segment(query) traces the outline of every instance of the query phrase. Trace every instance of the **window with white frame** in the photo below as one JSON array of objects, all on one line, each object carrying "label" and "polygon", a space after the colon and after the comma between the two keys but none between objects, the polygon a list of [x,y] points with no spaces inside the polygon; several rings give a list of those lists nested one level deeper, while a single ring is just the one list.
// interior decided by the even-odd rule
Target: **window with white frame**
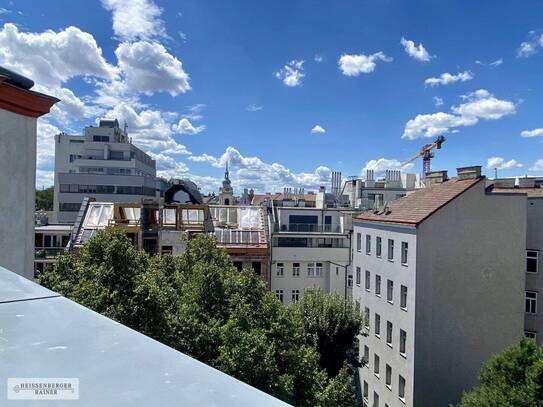
[{"label": "window with white frame", "polygon": [[366,270],[365,273],[365,287],[366,291],[370,291],[371,287],[370,286],[371,282],[369,281],[371,280],[370,271]]},{"label": "window with white frame", "polygon": [[368,402],[369,392],[369,386],[367,382],[365,381],[364,380],[363,387],[363,397],[366,403]]},{"label": "window with white frame", "polygon": [[392,386],[392,369],[390,365],[386,364],[386,367],[385,382],[386,385],[390,390]]},{"label": "window with white frame", "polygon": [[405,357],[406,355],[406,340],[407,334],[404,330],[400,329],[400,340],[399,351],[401,355]]},{"label": "window with white frame", "polygon": [[406,242],[401,242],[401,261],[402,265],[407,265],[408,263],[408,243]]},{"label": "window with white frame", "polygon": [[380,366],[380,357],[376,354],[374,354],[374,374],[377,376],[379,376]]},{"label": "window with white frame", "polygon": [[366,236],[366,254],[370,254],[371,252],[371,237],[368,233]]},{"label": "window with white frame", "polygon": [[393,327],[393,326],[392,322],[388,321],[387,322],[387,328],[386,341],[387,345],[388,345],[392,347]]},{"label": "window with white frame", "polygon": [[379,397],[378,393],[374,391],[373,396],[373,407],[379,407]]},{"label": "window with white frame", "polygon": [[370,326],[370,309],[367,307],[365,307],[364,312],[364,327],[369,330]]},{"label": "window with white frame", "polygon": [[374,330],[375,336],[380,337],[380,325],[381,319],[380,315],[376,313],[375,315],[374,324]]},{"label": "window with white frame", "polygon": [[382,238],[379,236],[377,236],[376,239],[376,257],[379,257],[379,259],[382,255]]},{"label": "window with white frame", "polygon": [[275,290],[275,292],[276,296],[281,303],[283,303],[283,290]]},{"label": "window with white frame", "polygon": [[537,312],[537,292],[530,291],[526,291],[525,294],[525,312],[531,314],[536,314]]},{"label": "window with white frame", "polygon": [[356,267],[356,285],[359,286],[360,286],[361,282],[361,271],[360,267]]},{"label": "window with white frame", "polygon": [[403,285],[401,285],[400,298],[400,306],[403,310],[407,310],[407,287]]},{"label": "window with white frame", "polygon": [[315,263],[308,263],[307,268],[307,273],[308,277],[315,277]]},{"label": "window with white frame", "polygon": [[323,275],[323,263],[316,263],[315,274],[316,277],[319,277]]},{"label": "window with white frame", "polygon": [[353,277],[352,275],[348,275],[347,280],[347,286],[350,288],[352,288],[353,284]]},{"label": "window with white frame", "polygon": [[387,257],[389,261],[393,261],[394,257],[394,240],[392,239],[388,239],[388,255]]},{"label": "window with white frame", "polygon": [[279,277],[283,277],[284,275],[284,263],[277,263],[276,268],[276,275]]},{"label": "window with white frame", "polygon": [[364,345],[364,348],[363,361],[366,366],[369,367],[369,347],[366,345]]},{"label": "window with white frame", "polygon": [[387,280],[387,301],[392,304],[393,302],[393,281],[391,280]]},{"label": "window with white frame", "polygon": [[524,331],[524,335],[526,338],[530,338],[536,340],[536,336],[537,336],[536,332],[532,331]]},{"label": "window with white frame", "polygon": [[405,390],[406,382],[403,376],[399,375],[399,379],[398,396],[402,402],[405,402]]},{"label": "window with white frame", "polygon": [[381,296],[381,276],[376,274],[375,277],[375,295],[379,297]]},{"label": "window with white frame", "polygon": [[300,292],[300,290],[299,289],[295,289],[293,290],[292,291],[292,296],[291,298],[293,303],[299,300]]},{"label": "window with white frame", "polygon": [[361,250],[361,233],[357,233],[356,238],[356,246],[357,252],[360,252]]},{"label": "window with white frame", "polygon": [[292,269],[292,273],[293,277],[299,277],[300,275],[300,263],[293,263]]},{"label": "window with white frame", "polygon": [[537,273],[538,271],[538,259],[539,251],[531,250],[527,250],[526,253],[526,272],[531,273]]}]

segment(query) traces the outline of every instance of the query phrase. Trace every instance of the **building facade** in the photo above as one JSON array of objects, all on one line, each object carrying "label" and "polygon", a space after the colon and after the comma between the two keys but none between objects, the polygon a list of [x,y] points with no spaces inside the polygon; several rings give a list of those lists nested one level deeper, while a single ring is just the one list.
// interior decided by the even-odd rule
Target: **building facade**
[{"label": "building facade", "polygon": [[34,82],[6,69],[0,67],[0,160],[3,169],[0,175],[0,246],[2,253],[0,257],[0,266],[5,267],[22,276],[32,279],[34,267],[34,219],[35,207],[37,118],[48,113],[51,107],[60,100],[31,90]]},{"label": "building facade", "polygon": [[495,195],[486,190],[484,178],[480,176],[480,167],[458,169],[458,178],[448,180],[444,171],[427,176],[427,187],[391,203],[383,210],[362,213],[354,219],[353,269],[354,276],[353,298],[365,313],[365,330],[368,335],[360,337],[360,353],[366,365],[359,369],[360,384],[365,406],[440,406],[458,402],[463,392],[476,384],[480,368],[489,357],[516,341],[522,335],[524,322],[525,226],[526,206],[522,196]]},{"label": "building facade", "polygon": [[45,271],[53,265],[57,256],[63,253],[67,250],[68,244],[70,240],[72,229],[71,225],[63,225],[43,225],[35,227],[35,244],[34,277]]},{"label": "building facade", "polygon": [[142,198],[157,197],[157,185],[161,182],[156,180],[156,163],[150,156],[132,144],[125,130],[120,128],[117,120],[101,120],[98,127],[91,126],[85,127],[83,136],[73,136],[61,133],[55,137],[55,171],[54,194],[54,210],[53,223],[74,223],[84,197],[94,197],[98,200],[109,202],[139,202]]}]

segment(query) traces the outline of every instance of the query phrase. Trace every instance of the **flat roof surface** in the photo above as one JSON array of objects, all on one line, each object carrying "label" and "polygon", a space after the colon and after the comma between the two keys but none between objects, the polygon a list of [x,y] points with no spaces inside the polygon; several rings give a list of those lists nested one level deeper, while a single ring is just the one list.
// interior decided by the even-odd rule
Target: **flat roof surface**
[{"label": "flat roof surface", "polygon": [[66,224],[58,225],[53,225],[49,224],[51,225],[36,226],[35,229],[36,232],[52,232],[54,231],[69,232],[73,229],[73,225]]},{"label": "flat roof surface", "polygon": [[[286,406],[289,405],[171,348],[42,287],[0,267],[0,405],[5,406],[82,406],[86,407],[215,406]],[[17,378],[79,378],[79,401],[29,401],[7,400],[7,381],[8,377]]]},{"label": "flat roof surface", "polygon": [[529,197],[543,197],[543,188],[524,188],[520,187],[516,188],[503,188],[495,187],[489,192],[500,194],[500,193],[511,194],[525,194]]}]

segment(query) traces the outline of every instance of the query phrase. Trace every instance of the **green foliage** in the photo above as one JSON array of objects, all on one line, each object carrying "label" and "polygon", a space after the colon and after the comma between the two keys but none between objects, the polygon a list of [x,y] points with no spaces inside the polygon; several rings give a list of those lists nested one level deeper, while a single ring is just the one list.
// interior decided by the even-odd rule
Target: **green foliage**
[{"label": "green foliage", "polygon": [[[324,350],[330,347],[328,340],[322,343],[311,339],[323,327],[328,327],[325,333],[343,349],[338,353],[345,361],[345,350],[350,347],[335,335],[346,331],[344,312],[335,299],[322,310],[328,312],[323,316],[334,320],[328,323],[311,311],[311,315],[319,321],[317,328],[305,327],[299,313],[284,307],[266,287],[262,280],[249,270],[237,271],[227,253],[217,248],[215,239],[203,235],[189,241],[186,252],[181,256],[152,256],[136,250],[121,231],[109,229],[95,235],[80,251],[77,256],[69,254],[59,257],[53,270],[43,273],[40,278],[41,284],[103,314],[262,390],[296,406],[354,406],[354,391],[350,369],[338,369],[339,375],[329,376],[319,365],[320,361],[327,360],[314,345],[318,344]],[[338,310],[339,316],[331,315]]]},{"label": "green foliage", "polygon": [[346,361],[350,366],[356,367],[360,366],[358,362],[358,348],[357,337],[362,326],[363,316],[359,308],[354,305],[352,301],[345,301],[338,293],[326,294],[319,290],[306,290],[302,299],[290,306],[302,323],[306,345],[315,347],[320,355],[319,363],[321,367],[325,369],[330,377],[336,376]]},{"label": "green foliage", "polygon": [[538,347],[532,339],[522,338],[520,342],[511,346],[493,357],[484,365],[480,375],[480,385],[468,393],[464,393],[459,407],[543,407],[543,347]]},{"label": "green foliage", "polygon": [[40,210],[53,211],[53,198],[54,188],[50,187],[42,190],[36,190],[35,199],[35,209]]}]

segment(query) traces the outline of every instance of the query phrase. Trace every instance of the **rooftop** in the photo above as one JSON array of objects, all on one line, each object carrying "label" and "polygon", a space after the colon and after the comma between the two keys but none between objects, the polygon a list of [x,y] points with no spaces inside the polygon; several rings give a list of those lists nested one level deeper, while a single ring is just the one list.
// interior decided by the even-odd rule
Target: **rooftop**
[{"label": "rooftop", "polygon": [[463,179],[454,178],[444,182],[435,184],[429,187],[417,190],[406,196],[390,202],[384,210],[364,212],[354,218],[359,220],[389,223],[416,225],[420,223],[442,207],[476,184],[484,179],[482,176],[477,178]]},{"label": "rooftop", "polygon": [[526,188],[519,187],[509,188],[497,188],[495,187],[490,189],[490,193],[501,194],[527,194],[528,198],[535,197],[543,197],[543,188],[536,187]]}]

